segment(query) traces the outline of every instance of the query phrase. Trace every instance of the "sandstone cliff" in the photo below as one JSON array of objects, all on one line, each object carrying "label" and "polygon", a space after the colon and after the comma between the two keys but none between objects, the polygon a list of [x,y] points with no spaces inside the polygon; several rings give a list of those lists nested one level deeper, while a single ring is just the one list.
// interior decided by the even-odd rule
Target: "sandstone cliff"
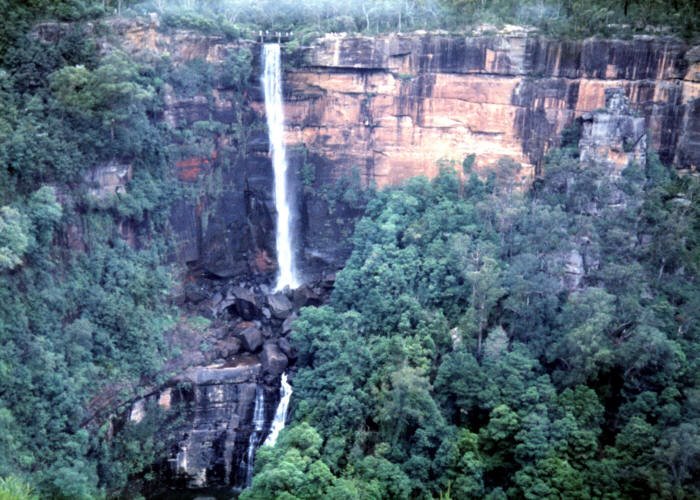
[{"label": "sandstone cliff", "polygon": [[[293,183],[298,204],[301,266],[310,273],[341,266],[348,251],[347,237],[359,212],[355,207],[332,204],[322,193],[357,166],[366,182],[386,186],[417,175],[435,176],[442,161],[459,164],[468,154],[477,154],[477,169],[484,169],[505,155],[523,164],[524,183],[535,173],[547,149],[555,145],[563,128],[580,118],[583,123],[582,156],[605,160],[617,169],[630,160],[643,161],[647,139],[659,151],[664,161],[695,170],[700,159],[700,53],[673,39],[555,41],[525,33],[474,37],[428,34],[392,35],[373,37],[330,35],[303,49],[289,50],[285,95],[290,158],[294,170],[312,169],[309,179]],[[175,68],[200,60],[215,72],[210,88],[184,93],[169,82],[164,86],[162,119],[175,132],[171,150],[173,173],[189,195],[173,201],[171,219],[177,249],[173,258],[197,271],[200,284],[212,277],[210,289],[185,291],[182,299],[200,314],[230,325],[212,340],[212,353],[180,375],[135,404],[129,417],[136,421],[147,403],[162,405],[184,404],[188,412],[169,462],[172,482],[185,486],[243,484],[246,448],[250,439],[257,388],[263,387],[266,426],[275,408],[277,378],[293,357],[288,339],[290,311],[267,296],[265,306],[257,308],[252,286],[242,291],[239,280],[249,274],[268,276],[275,272],[272,173],[262,115],[263,105],[259,85],[259,45],[250,41],[237,41],[180,30],[161,31],[156,20],[112,22],[117,42],[104,40],[106,51],[115,42],[138,57],[168,60]],[[94,198],[100,201],[128,187],[132,167],[118,163],[93,167],[85,177]],[[223,77],[231,60],[246,52],[252,54],[252,71],[243,90]],[[576,250],[566,257],[567,288],[576,289],[583,274],[585,252]],[[296,306],[317,301],[329,290],[317,289],[303,299],[293,297]],[[205,130],[196,143],[182,139],[193,129]],[[628,103],[638,116],[628,116]],[[610,91],[622,87],[625,95]]]},{"label": "sandstone cliff", "polygon": [[391,35],[372,37],[329,35],[305,49],[302,67],[289,75],[289,143],[304,143],[310,150],[340,166],[357,165],[380,186],[394,183],[415,175],[436,175],[438,159],[460,162],[470,153],[477,154],[477,166],[487,166],[505,155],[529,167],[530,175],[538,167],[546,150],[557,143],[560,132],[576,118],[605,106],[605,89],[621,86],[650,131],[650,142],[667,164],[673,162],[682,168],[697,168],[700,158],[698,99],[700,95],[700,76],[697,56],[678,40],[636,36],[633,40],[597,40],[572,41],[552,40],[524,33],[473,37],[423,34]]},{"label": "sandstone cliff", "polygon": [[[526,32],[472,37],[421,33],[376,36],[328,35],[306,47],[286,50],[287,70],[285,88],[287,138],[293,170],[299,172],[304,164],[311,169],[311,185],[296,183],[302,263],[309,272],[342,264],[348,249],[341,242],[349,235],[357,212],[348,207],[330,208],[322,195],[337,180],[357,168],[366,182],[382,187],[418,175],[434,176],[443,162],[459,165],[468,154],[476,153],[476,168],[481,171],[505,155],[523,165],[521,181],[528,182],[541,164],[544,153],[557,143],[562,129],[605,106],[605,91],[614,87],[623,89],[638,119],[635,128],[648,130],[648,144],[659,151],[662,161],[684,169],[697,169],[700,158],[700,48],[689,48],[677,39],[641,36],[630,40],[552,40]],[[177,259],[219,276],[274,272],[273,207],[271,196],[271,175],[259,77],[259,44],[181,30],[161,30],[155,17],[148,21],[115,21],[112,26],[122,46],[139,57],[166,57],[175,67],[199,61],[224,72],[227,61],[246,50],[251,54],[253,68],[243,95],[220,77],[207,92],[186,96],[171,88],[166,93],[163,119],[175,130],[189,131],[202,119],[229,126],[239,121],[240,138],[225,132],[212,135],[205,148],[176,143],[173,169],[184,185],[214,185],[217,189],[174,204],[172,221],[178,245]]]}]

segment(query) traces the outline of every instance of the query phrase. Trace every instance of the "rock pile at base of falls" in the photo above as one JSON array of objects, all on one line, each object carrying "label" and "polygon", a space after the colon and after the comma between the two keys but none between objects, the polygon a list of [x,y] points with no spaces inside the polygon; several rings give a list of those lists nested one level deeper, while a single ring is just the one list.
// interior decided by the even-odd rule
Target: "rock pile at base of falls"
[{"label": "rock pile at base of falls", "polygon": [[279,401],[280,375],[291,370],[292,377],[297,354],[290,337],[300,307],[322,304],[329,295],[335,280],[335,275],[328,275],[318,282],[303,286],[293,292],[275,293],[265,284],[200,278],[184,287],[177,303],[187,315],[208,324],[194,339],[190,339],[183,357],[197,363],[188,367],[179,366],[179,375],[173,377],[163,386],[133,403],[126,417],[135,423],[144,418],[146,410],[150,405],[177,412],[182,423],[175,431],[176,440],[171,445],[171,454],[163,467],[165,480],[169,488],[182,489],[241,486],[245,484],[249,442],[255,426],[253,422],[257,394],[262,393],[265,422],[261,444],[267,435]]}]

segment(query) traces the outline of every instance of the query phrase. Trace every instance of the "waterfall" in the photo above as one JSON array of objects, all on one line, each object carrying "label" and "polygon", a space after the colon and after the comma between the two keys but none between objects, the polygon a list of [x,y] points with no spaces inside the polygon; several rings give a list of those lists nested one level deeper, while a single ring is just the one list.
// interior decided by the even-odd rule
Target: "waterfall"
[{"label": "waterfall", "polygon": [[279,271],[275,287],[276,292],[287,288],[294,289],[299,285],[294,262],[292,224],[290,201],[287,186],[287,172],[288,168],[284,140],[284,115],[282,93],[282,71],[280,49],[280,44],[264,44],[263,58],[264,62],[264,73],[262,79],[264,90],[265,107],[274,175],[274,184],[275,204],[277,213],[276,248]]},{"label": "waterfall", "polygon": [[264,393],[261,385],[256,386],[256,396],[253,419],[253,429],[250,435],[247,456],[246,481],[246,486],[250,486],[253,476],[255,452],[258,446],[265,423],[264,398]]},{"label": "waterfall", "polygon": [[281,377],[280,395],[281,397],[271,426],[269,435],[264,443],[264,445],[274,446],[280,431],[284,428],[286,420],[288,407],[292,392],[292,386],[288,383],[286,373],[283,373]]}]

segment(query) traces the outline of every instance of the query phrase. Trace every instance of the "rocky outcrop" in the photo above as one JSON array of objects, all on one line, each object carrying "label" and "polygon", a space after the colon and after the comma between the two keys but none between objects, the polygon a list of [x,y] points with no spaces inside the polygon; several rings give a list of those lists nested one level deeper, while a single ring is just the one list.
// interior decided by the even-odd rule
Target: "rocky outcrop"
[{"label": "rocky outcrop", "polygon": [[690,51],[682,42],[668,38],[637,37],[632,40],[607,40],[561,41],[523,33],[472,37],[424,34],[390,35],[374,37],[328,35],[305,50],[303,66],[288,76],[288,142],[304,144],[309,150],[336,163],[340,169],[360,165],[366,178],[382,186],[418,175],[436,175],[440,160],[461,163],[465,156],[475,152],[477,170],[493,164],[504,155],[523,164],[525,176],[531,176],[547,150],[557,144],[560,132],[577,118],[605,107],[605,89],[621,86],[650,133],[650,142],[666,163],[675,161],[680,168],[697,168],[700,158],[697,146],[700,124],[697,107],[700,94],[697,48]]},{"label": "rocky outcrop", "polygon": [[88,189],[88,193],[94,200],[103,201],[108,199],[113,196],[126,193],[126,187],[132,176],[132,166],[128,164],[122,164],[111,162],[103,165],[97,165],[91,168],[84,174],[83,179]]},{"label": "rocky outcrop", "polygon": [[129,421],[137,423],[144,419],[148,405],[159,405],[163,410],[176,409],[182,423],[174,428],[178,439],[173,446],[163,474],[170,486],[179,489],[197,489],[207,487],[246,485],[247,450],[250,437],[253,432],[253,416],[258,391],[262,391],[265,433],[269,429],[279,398],[279,385],[264,385],[261,380],[262,364],[255,358],[243,356],[230,363],[222,363],[190,368],[186,372],[170,381],[168,386],[134,402],[130,410]]},{"label": "rocky outcrop", "polygon": [[278,344],[270,342],[264,345],[261,357],[262,365],[266,372],[267,372],[274,377],[281,375],[286,369],[288,365],[288,357],[283,353]]},{"label": "rocky outcrop", "polygon": [[635,162],[641,166],[646,166],[647,135],[644,118],[631,114],[629,101],[622,88],[610,88],[605,91],[606,102],[605,109],[590,113],[585,113],[582,117],[582,135],[579,143],[580,159],[583,163],[594,162],[607,166],[611,171],[619,173],[631,162]]}]

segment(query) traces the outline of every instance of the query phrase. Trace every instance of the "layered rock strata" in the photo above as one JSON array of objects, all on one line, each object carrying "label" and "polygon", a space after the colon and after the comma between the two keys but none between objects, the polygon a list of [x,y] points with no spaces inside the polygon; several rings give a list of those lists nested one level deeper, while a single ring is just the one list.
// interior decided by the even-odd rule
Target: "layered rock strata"
[{"label": "layered rock strata", "polygon": [[[366,184],[389,185],[417,175],[435,176],[443,164],[459,165],[468,154],[476,154],[476,171],[483,171],[504,156],[523,164],[518,180],[527,182],[541,165],[544,153],[558,143],[560,131],[578,119],[605,107],[605,89],[621,87],[648,134],[648,144],[659,151],[662,161],[695,170],[700,162],[700,47],[689,47],[675,38],[639,36],[629,40],[554,40],[524,31],[474,36],[419,33],[374,36],[328,35],[301,49],[286,50],[283,56],[289,70],[285,73],[286,133],[292,170],[302,174],[293,185],[298,208],[299,261],[306,272],[316,276],[321,268],[340,267],[349,253],[346,241],[359,210],[326,199],[335,182],[358,170]],[[260,46],[256,42],[161,27],[156,16],[147,19],[113,20],[108,23],[114,36],[99,41],[105,51],[118,47],[140,58],[166,59],[176,68],[195,63],[205,64],[216,76],[208,89],[185,94],[170,84],[165,86],[163,120],[184,136],[200,123],[214,123],[213,132],[195,144],[172,144],[173,171],[187,189],[198,194],[173,201],[171,222],[176,243],[175,260],[221,278],[253,274],[273,276],[275,271],[272,175],[263,120],[263,100],[259,82]],[[225,75],[231,62],[246,52],[251,53],[253,67],[245,89],[236,88]],[[66,25],[43,25],[35,31],[49,43],[69,29]]]},{"label": "layered rock strata", "polygon": [[426,34],[389,35],[374,37],[328,35],[304,50],[303,65],[289,76],[288,141],[301,144],[344,169],[358,165],[368,179],[383,187],[417,175],[435,176],[441,160],[460,164],[467,154],[477,154],[476,167],[487,167],[504,155],[523,164],[530,176],[541,163],[545,151],[557,143],[560,132],[578,117],[605,107],[605,89],[621,87],[650,133],[651,146],[658,150],[663,161],[676,163],[679,167],[696,169],[700,160],[698,100],[700,96],[700,72],[695,48],[691,52],[682,42],[668,38],[636,37],[631,40],[553,40],[525,33],[472,37]]},{"label": "layered rock strata", "polygon": [[[636,126],[648,130],[648,144],[659,151],[662,161],[695,170],[700,162],[700,49],[671,38],[641,36],[628,40],[554,40],[524,31],[475,36],[419,33],[375,36],[328,35],[301,49],[286,50],[283,56],[289,70],[285,73],[286,132],[291,169],[298,174],[293,188],[298,208],[299,263],[312,276],[322,268],[340,267],[348,254],[347,240],[359,210],[327,201],[335,182],[357,171],[368,185],[387,186],[417,175],[435,176],[441,165],[452,164],[458,168],[467,155],[476,154],[476,171],[483,171],[505,156],[522,164],[518,181],[527,182],[541,165],[544,153],[557,144],[562,130],[577,120],[605,107],[605,89],[621,87],[641,121]],[[176,67],[201,62],[221,77],[231,61],[247,51],[252,55],[252,72],[243,92],[224,77],[214,78],[208,91],[188,95],[166,84],[163,118],[174,130],[189,131],[204,121],[238,130],[234,133],[215,133],[197,145],[173,144],[173,171],[185,186],[201,189],[199,195],[174,201],[171,218],[176,244],[175,260],[221,278],[253,274],[274,276],[275,262],[271,167],[263,121],[263,99],[259,81],[260,45],[253,42],[160,27],[156,17],[146,20],[113,20],[110,25],[117,37],[103,43],[106,51],[116,39],[122,48],[141,58],[166,58]],[[38,30],[49,41],[57,36],[49,29]]]}]

